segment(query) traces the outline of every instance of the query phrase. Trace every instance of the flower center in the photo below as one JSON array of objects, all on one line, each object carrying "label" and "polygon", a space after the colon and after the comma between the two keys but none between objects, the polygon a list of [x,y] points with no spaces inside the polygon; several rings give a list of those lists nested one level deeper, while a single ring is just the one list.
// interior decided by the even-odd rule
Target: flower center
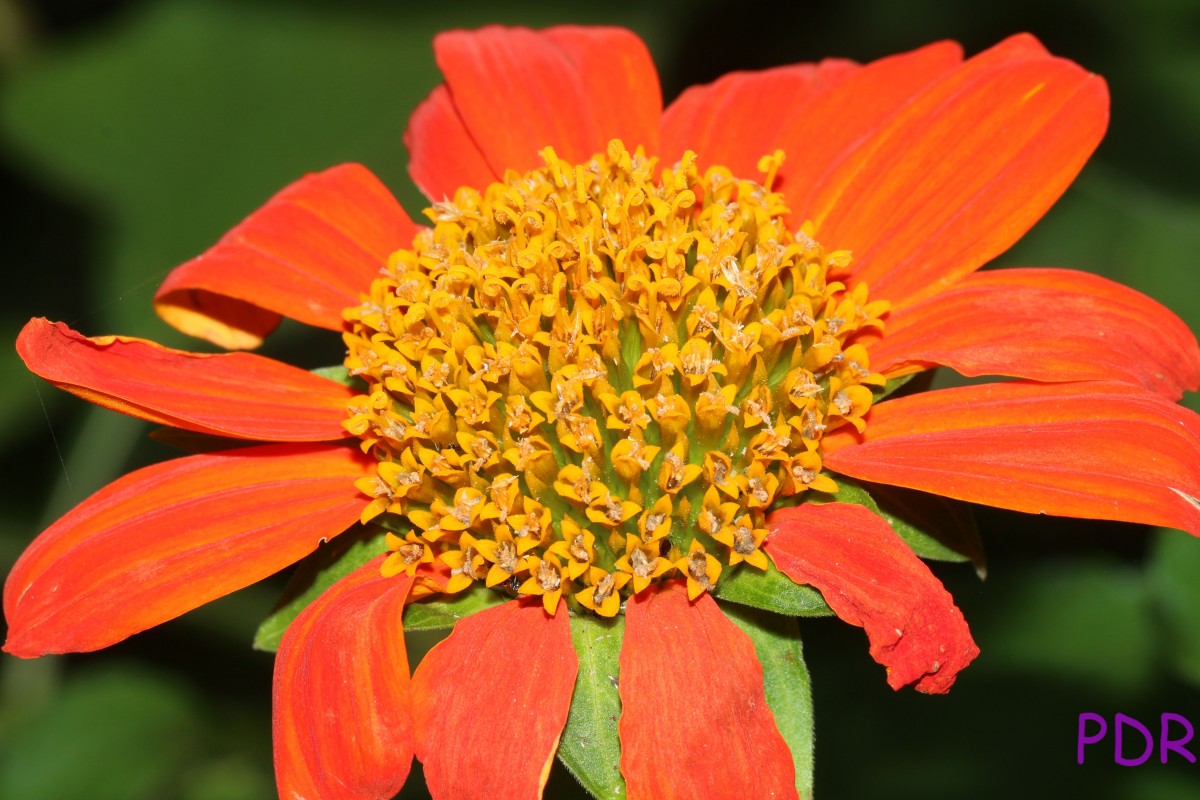
[{"label": "flower center", "polygon": [[887,304],[869,301],[863,284],[849,291],[836,279],[850,261],[847,251],[826,252],[811,237],[811,226],[789,233],[783,197],[769,189],[784,154],[763,157],[764,184],[734,178],[724,167],[698,171],[692,152],[655,177],[656,162],[615,142],[585,164],[571,165],[544,148],[544,167],[477,190],[465,188],[425,212],[434,226],[418,234],[411,249],[396,251],[360,306],[346,310],[349,372],[366,380],[370,392],[353,400],[346,426],[379,461],[376,475],[358,482],[372,500],[363,515],[406,537],[389,536],[389,547],[414,564],[421,543],[452,569],[451,592],[482,579],[499,590],[541,595],[552,614],[563,594],[604,616],[618,613],[621,598],[673,573],[686,578],[700,591],[714,588],[723,564],[765,568],[766,513],[810,490],[836,492],[836,484],[822,473],[820,439],[828,429],[861,422],[883,377],[870,372],[865,348],[850,341],[859,330],[877,326]]}]

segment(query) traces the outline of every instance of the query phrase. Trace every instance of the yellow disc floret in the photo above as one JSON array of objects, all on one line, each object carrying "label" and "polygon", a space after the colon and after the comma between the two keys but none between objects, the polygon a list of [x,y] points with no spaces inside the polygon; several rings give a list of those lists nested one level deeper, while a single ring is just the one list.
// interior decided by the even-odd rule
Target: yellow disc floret
[{"label": "yellow disc floret", "polygon": [[783,197],[769,190],[783,153],[762,159],[765,187],[716,167],[700,172],[691,153],[656,176],[657,162],[614,141],[605,152],[578,166],[561,161],[550,147],[541,152],[545,166],[478,190],[465,188],[425,212],[433,226],[393,256],[360,305],[347,310],[347,370],[365,381],[369,392],[352,400],[345,425],[379,461],[375,475],[358,482],[371,501],[362,514],[399,534],[388,536],[387,573],[409,572],[436,558],[452,571],[448,591],[460,591],[479,582],[513,594],[540,595],[551,614],[562,596],[605,617],[617,613],[622,599],[669,575],[686,578],[691,596],[714,589],[723,568],[765,568],[766,513],[807,491],[836,492],[836,484],[822,472],[821,437],[829,429],[848,424],[860,429],[882,377],[870,372],[865,348],[850,341],[861,330],[878,326],[887,304],[870,301],[862,283],[849,290],[835,279],[849,264],[848,252],[824,252],[807,226],[789,233]]}]

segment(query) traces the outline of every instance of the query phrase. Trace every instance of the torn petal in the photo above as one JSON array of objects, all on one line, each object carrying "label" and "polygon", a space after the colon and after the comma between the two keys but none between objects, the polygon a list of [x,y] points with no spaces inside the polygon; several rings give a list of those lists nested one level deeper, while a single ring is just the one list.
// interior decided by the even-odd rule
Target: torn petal
[{"label": "torn petal", "polygon": [[772,532],[764,548],[779,570],[797,583],[816,587],[839,618],[866,629],[872,657],[887,668],[889,685],[896,689],[912,683],[921,692],[944,693],[953,685],[957,674],[979,654],[959,608],[938,580],[886,522],[864,506],[839,503],[802,505],[777,511],[767,519]]}]

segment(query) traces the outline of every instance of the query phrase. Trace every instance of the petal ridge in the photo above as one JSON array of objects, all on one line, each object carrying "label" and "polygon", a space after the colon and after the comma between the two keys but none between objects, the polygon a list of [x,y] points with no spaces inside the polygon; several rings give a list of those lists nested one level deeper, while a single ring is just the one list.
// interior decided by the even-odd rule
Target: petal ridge
[{"label": "petal ridge", "polygon": [[434,202],[452,198],[459,187],[468,186],[480,189],[501,178],[488,163],[481,148],[466,126],[453,103],[446,85],[442,84],[434,88],[428,97],[419,104],[410,117],[404,136],[404,142],[410,153],[409,174],[425,196]]},{"label": "petal ridge", "polygon": [[354,480],[369,473],[372,463],[355,448],[320,444],[274,444],[186,457],[140,469],[122,477],[90,496],[43,532],[23,553],[7,578],[3,602],[10,632],[3,650],[22,657],[100,649],[266,577],[307,555],[321,542],[339,534],[356,522],[368,499],[354,487]]},{"label": "petal ridge", "polygon": [[457,622],[449,637],[435,645],[416,668],[411,684],[416,755],[423,765],[427,785],[434,800],[490,800],[540,797],[567,717],[578,668],[565,606],[561,603],[555,615],[547,615],[539,601],[514,600],[470,615]]},{"label": "petal ridge", "polygon": [[779,144],[789,156],[779,170],[780,188],[788,199],[793,221],[799,224],[812,217],[815,195],[840,165],[851,159],[861,159],[874,143],[873,139],[899,113],[932,84],[962,63],[962,49],[956,42],[942,41],[909,52],[885,57],[864,65],[806,104],[805,113],[794,115],[779,133]]},{"label": "petal ridge", "polygon": [[702,166],[716,164],[729,168],[734,176],[756,178],[758,159],[783,146],[789,158],[803,157],[785,147],[787,137],[782,134],[793,117],[802,116],[821,94],[850,77],[860,67],[852,62],[836,59],[828,59],[817,64],[798,64],[755,71],[731,72],[708,84],[689,87],[662,113],[663,155],[668,159],[678,159],[686,149],[696,152]]},{"label": "petal ridge", "polygon": [[626,606],[626,628],[620,658],[619,692],[623,709],[619,723],[622,755],[620,764],[629,800],[704,798],[739,800],[746,797],[797,798],[794,761],[766,701],[762,668],[749,637],[724,615],[717,603],[706,592],[689,602],[685,582],[673,579],[633,597]]},{"label": "petal ridge", "polygon": [[317,797],[344,800],[389,800],[403,787],[411,767],[413,749],[409,671],[401,618],[413,579],[404,574],[385,579],[379,571],[385,556],[379,556],[338,581],[297,616],[283,636],[275,664],[273,687],[273,737],[277,783],[280,797]]},{"label": "petal ridge", "polygon": [[895,311],[888,317],[886,335],[869,345],[872,369],[893,375],[935,365],[948,366],[965,375],[1007,375],[1036,381],[1125,380],[1174,400],[1200,387],[1200,348],[1186,324],[1162,305],[1132,289],[1102,277],[1065,269],[1016,268],[971,274],[929,299]]},{"label": "petal ridge", "polygon": [[[643,43],[633,34],[620,28],[583,28],[563,26],[542,31],[491,25],[475,31],[451,31],[440,34],[434,39],[435,59],[445,78],[450,97],[466,128],[495,174],[502,176],[507,169],[525,171],[541,165],[538,150],[549,145],[566,161],[580,163],[604,149],[611,138],[622,138],[630,148],[643,144],[652,152],[657,149],[658,119],[661,107],[657,73]],[[654,141],[635,141],[650,136]]]},{"label": "petal ridge", "polygon": [[1181,529],[1200,536],[1200,507],[1188,499],[1200,497],[1200,415],[1134,385],[1094,382],[1051,384],[1012,382],[943,389],[885,401],[868,412],[864,434],[836,430],[823,438],[824,464],[833,471],[856,478],[1024,512],[1143,523]]},{"label": "petal ridge", "polygon": [[817,237],[827,246],[854,252],[853,279],[869,283],[874,295],[898,307],[933,294],[1003,252],[1031,227],[1066,189],[1096,147],[1108,124],[1108,95],[1104,82],[1071,62],[1041,55],[1025,39],[986,50],[930,86],[922,95],[909,104],[821,186],[811,209]]},{"label": "petal ridge", "polygon": [[189,334],[205,338],[231,350],[256,347],[284,315],[313,326],[342,331],[342,310],[357,303],[394,250],[409,244],[417,228],[383,184],[365,166],[345,164],[306,176],[285,188],[227,233],[209,250],[172,271],[156,293],[155,308],[163,320]]},{"label": "petal ridge", "polygon": [[354,392],[342,384],[274,360],[248,353],[198,354],[167,348],[150,341],[131,337],[86,337],[61,324],[40,318],[29,321],[17,339],[17,351],[29,369],[55,386],[103,407],[156,423],[214,435],[266,441],[318,441],[338,439],[348,435],[341,424]]}]

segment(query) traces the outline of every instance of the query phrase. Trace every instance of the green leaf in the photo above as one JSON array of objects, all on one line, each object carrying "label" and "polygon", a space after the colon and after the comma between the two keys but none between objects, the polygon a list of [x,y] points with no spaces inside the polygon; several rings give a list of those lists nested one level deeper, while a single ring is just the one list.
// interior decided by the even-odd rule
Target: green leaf
[{"label": "green leaf", "polygon": [[892,486],[876,485],[870,489],[879,507],[879,512],[920,557],[929,559],[953,562],[972,562],[981,580],[986,576],[986,559],[981,538],[969,504],[945,497]]},{"label": "green leaf", "polygon": [[590,616],[572,617],[570,621],[573,644],[579,659],[579,670],[568,718],[559,746],[558,757],[584,788],[597,798],[625,798],[626,791],[619,764],[621,752],[617,731],[617,722],[621,710],[618,689],[619,658],[624,632],[624,617],[619,616],[609,621]]},{"label": "green leaf", "polygon": [[311,602],[338,580],[385,551],[384,534],[375,525],[353,529],[328,542],[303,561],[289,583],[280,602],[275,609],[259,626],[253,644],[255,649],[273,652],[277,650],[282,637],[288,626]]},{"label": "green leaf", "polygon": [[804,660],[798,624],[796,620],[741,607],[722,604],[723,610],[751,639],[763,670],[766,699],[773,712],[777,726],[792,754],[796,772],[796,785],[801,800],[811,800],[813,793],[814,718],[809,674]]},{"label": "green leaf", "polygon": [[351,376],[347,368],[343,365],[333,365],[331,366],[317,368],[310,370],[311,373],[328,379],[352,388],[365,391],[367,387],[364,381],[357,375]]},{"label": "green leaf", "polygon": [[838,493],[832,494],[809,492],[809,501],[818,504],[832,503],[836,502],[853,504],[865,506],[874,512],[879,514],[879,508],[876,502],[864,488],[851,480],[838,475],[835,479],[839,488]]},{"label": "green leaf", "polygon": [[937,369],[925,369],[921,372],[911,372],[898,378],[889,378],[886,384],[874,387],[875,397],[871,402],[878,403],[884,398],[893,396],[897,391],[904,395],[914,395],[918,392],[928,392],[933,384]]},{"label": "green leaf", "polygon": [[406,607],[404,618],[405,632],[439,630],[452,628],[457,621],[467,616],[510,600],[511,598],[499,591],[489,589],[482,585],[476,584],[465,591],[455,595],[449,600],[436,600],[415,602]]},{"label": "green leaf", "polygon": [[915,378],[923,373],[910,373],[899,377],[888,379],[885,385],[882,387],[874,389],[874,393],[873,403],[876,403],[888,397],[906,385]]},{"label": "green leaf", "polygon": [[875,512],[885,519],[918,556],[926,559],[959,563],[970,561],[970,557],[953,549],[937,539],[930,533],[910,523],[878,505]]},{"label": "green leaf", "polygon": [[810,617],[829,616],[833,614],[819,592],[811,587],[798,585],[780,572],[770,563],[765,573],[747,564],[732,570],[727,570],[718,581],[713,594],[720,599],[785,615]]},{"label": "green leaf", "polygon": [[[938,527],[927,522],[919,522],[912,508],[899,503],[899,499],[920,493],[895,494],[896,505],[880,506],[866,489],[846,477],[838,477],[838,494],[814,495],[815,503],[849,503],[866,507],[881,516],[920,558],[936,561],[973,561],[981,578],[985,572],[982,541],[969,516],[966,522]],[[927,494],[929,500],[948,504],[953,502]],[[966,513],[966,509],[953,509],[947,504],[947,513]],[[882,492],[892,492],[892,487],[881,487]]]}]

